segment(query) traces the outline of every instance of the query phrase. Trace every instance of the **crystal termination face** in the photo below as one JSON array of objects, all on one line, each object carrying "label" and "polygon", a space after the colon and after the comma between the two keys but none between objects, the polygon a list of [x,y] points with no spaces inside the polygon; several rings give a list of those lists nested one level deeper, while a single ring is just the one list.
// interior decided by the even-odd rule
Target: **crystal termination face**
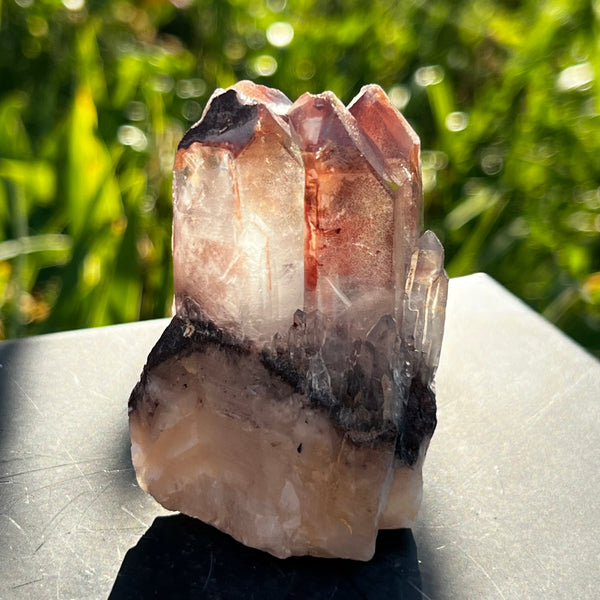
[{"label": "crystal termination face", "polygon": [[438,364],[444,325],[448,279],[443,267],[443,249],[433,232],[422,232],[423,212],[419,139],[379,86],[365,86],[347,109],[333,93],[305,94],[293,103],[279,91],[244,81],[213,94],[201,120],[185,134],[176,153],[173,189],[173,252],[176,315],[150,354],[129,402],[132,457],[139,484],[166,507],[204,520],[246,544],[282,557],[305,554],[368,560],[373,554],[378,529],[410,527],[416,516],[422,493],[422,464],[436,424],[436,405],[432,382]]}]

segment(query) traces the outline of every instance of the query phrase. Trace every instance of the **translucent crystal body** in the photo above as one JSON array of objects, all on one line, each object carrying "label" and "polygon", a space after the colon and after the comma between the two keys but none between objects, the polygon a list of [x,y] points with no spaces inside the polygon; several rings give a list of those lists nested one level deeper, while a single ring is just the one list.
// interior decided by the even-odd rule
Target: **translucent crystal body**
[{"label": "translucent crystal body", "polygon": [[185,314],[185,300],[191,298],[200,307],[204,318],[256,340],[269,338],[289,323],[290,307],[302,306],[303,295],[303,233],[304,211],[303,188],[304,173],[299,150],[291,138],[288,123],[277,113],[291,104],[286,98],[254,85],[260,99],[247,96],[243,91],[250,86],[244,81],[230,90],[213,96],[204,120],[183,139],[176,157],[174,176],[174,227],[173,246],[176,305],[178,314]]},{"label": "translucent crystal body", "polygon": [[422,233],[422,196],[418,137],[378,86],[366,86],[347,108],[330,92],[303,95],[293,104],[280,92],[243,81],[226,90],[216,90],[201,120],[183,137],[175,160],[173,242],[176,317],[157,344],[129,401],[133,459],[139,483],[165,506],[196,516],[221,528],[243,542],[281,556],[303,554],[368,559],[372,554],[378,528],[409,526],[416,516],[422,488],[421,467],[436,421],[432,380],[437,366],[443,332],[447,286],[442,247],[432,232]]}]

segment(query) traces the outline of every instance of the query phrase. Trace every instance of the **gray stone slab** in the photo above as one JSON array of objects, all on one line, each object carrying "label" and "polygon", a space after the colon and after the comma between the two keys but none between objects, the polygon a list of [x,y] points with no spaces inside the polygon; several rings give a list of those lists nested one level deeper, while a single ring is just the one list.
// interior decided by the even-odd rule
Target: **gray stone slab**
[{"label": "gray stone slab", "polygon": [[595,598],[600,578],[600,363],[488,277],[475,275],[451,281],[446,332],[437,380],[439,422],[425,466],[424,503],[412,536],[409,532],[385,533],[373,563],[360,564],[322,559],[289,559],[283,562],[247,549],[195,521],[169,514],[138,488],[130,463],[126,403],[147,355],[168,321],[162,320],[56,334],[0,343],[0,599],[170,597],[167,590],[179,585],[178,597],[294,597],[399,597],[443,599]]}]

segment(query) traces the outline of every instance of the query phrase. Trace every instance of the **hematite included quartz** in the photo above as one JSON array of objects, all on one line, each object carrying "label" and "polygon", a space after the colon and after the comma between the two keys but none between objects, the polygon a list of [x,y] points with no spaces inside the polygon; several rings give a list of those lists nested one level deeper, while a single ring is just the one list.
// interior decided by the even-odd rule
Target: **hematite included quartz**
[{"label": "hematite included quartz", "polygon": [[210,522],[242,542],[281,557],[306,554],[367,560],[373,555],[377,529],[409,527],[416,516],[422,492],[422,464],[437,421],[432,385],[442,342],[448,279],[443,268],[443,249],[433,232],[422,233],[422,195],[418,137],[378,86],[366,86],[346,109],[333,93],[302,96],[293,104],[280,92],[245,81],[213,94],[202,118],[182,139],[175,159],[173,241],[176,315],[154,348],[128,403],[133,461],[140,485],[165,506]]}]

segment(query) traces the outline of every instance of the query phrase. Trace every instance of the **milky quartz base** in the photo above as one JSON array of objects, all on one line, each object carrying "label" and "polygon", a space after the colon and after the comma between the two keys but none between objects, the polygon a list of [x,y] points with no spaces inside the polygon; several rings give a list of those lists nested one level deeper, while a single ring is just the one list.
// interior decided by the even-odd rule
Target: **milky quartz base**
[{"label": "milky quartz base", "polygon": [[305,396],[297,393],[263,367],[257,353],[239,353],[209,344],[204,351],[170,357],[146,372],[141,385],[132,394],[130,422],[133,462],[140,485],[167,508],[194,516],[231,534],[237,540],[282,558],[292,555],[309,555],[367,560],[373,556],[378,528],[410,527],[420,505],[422,459],[410,468],[394,458],[394,443],[356,444],[334,424],[323,409],[311,407]]}]

